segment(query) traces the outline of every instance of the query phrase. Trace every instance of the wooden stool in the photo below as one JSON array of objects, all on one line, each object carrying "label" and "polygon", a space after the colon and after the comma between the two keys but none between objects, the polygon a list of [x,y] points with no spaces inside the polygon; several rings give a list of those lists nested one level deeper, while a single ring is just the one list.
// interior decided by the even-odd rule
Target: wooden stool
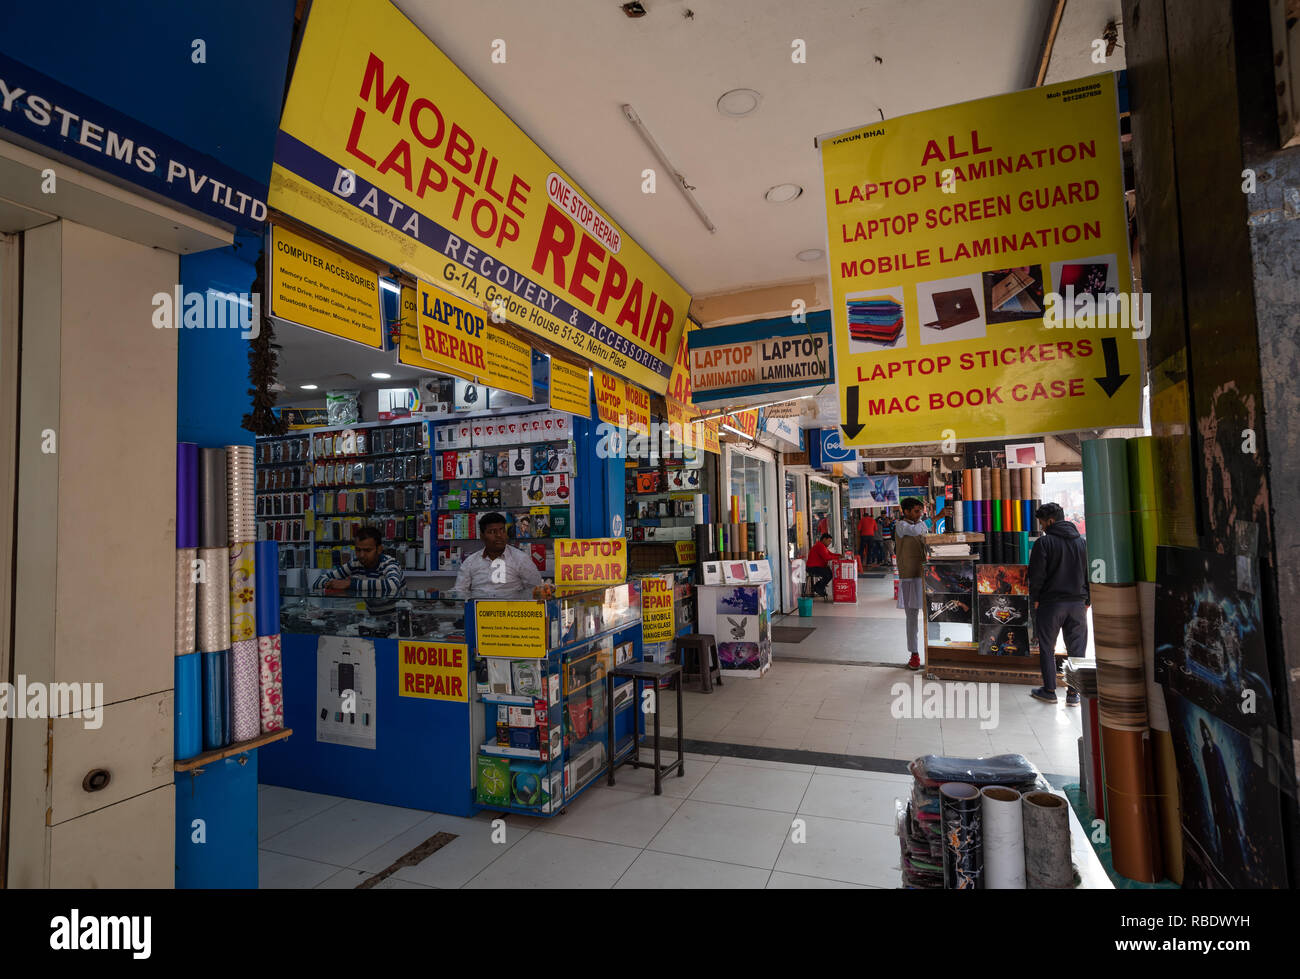
[{"label": "wooden stool", "polygon": [[714,635],[704,634],[696,634],[677,638],[678,661],[683,669],[683,682],[690,680],[698,680],[701,692],[711,693],[715,681],[719,686],[723,684],[715,639]]}]

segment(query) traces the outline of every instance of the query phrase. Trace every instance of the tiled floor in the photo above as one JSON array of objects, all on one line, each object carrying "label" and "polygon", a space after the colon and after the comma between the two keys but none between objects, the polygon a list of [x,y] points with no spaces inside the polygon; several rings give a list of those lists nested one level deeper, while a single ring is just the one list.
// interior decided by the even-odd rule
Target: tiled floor
[{"label": "tiled floor", "polygon": [[620,769],[616,786],[594,785],[557,817],[547,820],[508,815],[494,834],[493,813],[462,819],[268,786],[259,787],[260,871],[262,888],[354,887],[436,832],[451,832],[458,837],[416,866],[397,870],[381,887],[497,887],[678,888],[897,887],[899,846],[893,829],[894,799],[907,797],[909,777],[746,759],[688,755],[686,777],[670,777],[664,795],[654,796],[648,771]]},{"label": "tiled floor", "polygon": [[[1081,735],[1080,709],[1065,706],[1063,690],[1057,707],[1032,700],[1029,686],[1013,684],[978,684],[975,702],[961,702],[963,717],[895,716],[903,693],[914,713],[926,714],[926,699],[933,692],[918,675],[902,669],[907,657],[903,636],[903,611],[893,608],[891,579],[859,579],[859,601],[856,606],[815,603],[812,619],[791,616],[776,620],[778,625],[811,626],[816,630],[799,644],[773,644],[773,666],[761,679],[728,678],[709,695],[686,691],[683,711],[685,735],[692,740],[909,760],[924,753],[979,755],[1018,752],[1049,774],[1074,774],[1078,770],[1077,739]],[[675,706],[668,704],[663,720],[667,732],[675,731]]]},{"label": "tiled floor", "polygon": [[[911,777],[876,771],[742,758],[688,753],[685,778],[670,777],[656,798],[646,770],[620,769],[615,787],[593,786],[553,820],[487,813],[464,819],[262,785],[259,796],[261,887],[355,887],[439,831],[457,838],[415,866],[399,869],[378,886],[389,888],[593,887],[690,888],[898,887],[899,849],[893,826],[895,798],[906,798]],[[861,579],[858,606],[816,604],[813,619],[786,618],[785,623],[816,628],[802,644],[775,644],[772,669],[761,679],[729,678],[711,694],[685,693],[684,729],[689,740],[907,761],[927,752],[970,756],[1019,752],[1047,774],[1078,776],[1079,709],[1034,702],[1023,685],[981,684],[971,710],[948,710],[948,716],[899,716],[903,703],[920,713],[931,691],[921,676],[885,663],[902,663],[902,612],[893,608],[890,579]],[[1074,817],[1076,865],[1096,862]],[[672,733],[676,706],[665,704],[665,733]]]}]

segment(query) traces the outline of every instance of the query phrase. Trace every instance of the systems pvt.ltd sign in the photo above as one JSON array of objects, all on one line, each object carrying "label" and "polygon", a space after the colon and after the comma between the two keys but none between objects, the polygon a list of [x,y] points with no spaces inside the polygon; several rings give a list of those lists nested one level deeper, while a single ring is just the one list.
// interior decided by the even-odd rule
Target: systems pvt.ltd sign
[{"label": "systems pvt.ltd sign", "polygon": [[338,0],[314,5],[307,22],[278,136],[270,195],[274,207],[489,310],[499,310],[512,322],[660,395],[667,388],[690,300],[685,291],[599,208],[444,55],[387,0]]}]

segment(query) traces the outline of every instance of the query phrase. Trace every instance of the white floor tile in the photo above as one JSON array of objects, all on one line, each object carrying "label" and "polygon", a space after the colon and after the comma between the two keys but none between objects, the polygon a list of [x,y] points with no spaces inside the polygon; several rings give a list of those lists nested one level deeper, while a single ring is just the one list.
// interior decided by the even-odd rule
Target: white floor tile
[{"label": "white floor tile", "polygon": [[[686,798],[712,769],[715,763],[711,761],[692,760],[690,754],[686,755],[685,774],[679,777],[676,771],[661,778],[661,788],[663,795],[675,798]],[[652,770],[644,768],[632,768],[625,766],[619,768],[615,773],[615,784],[612,788],[618,790],[653,795],[653,784],[654,778]]]},{"label": "white floor tile", "polygon": [[259,850],[259,889],[297,889],[312,888],[336,874],[340,868],[325,863],[265,850]]},{"label": "white floor tile", "polygon": [[501,888],[518,889],[611,888],[640,854],[640,849],[584,840],[540,832],[532,832],[465,885],[468,889]]},{"label": "white floor tile", "polygon": [[814,770],[815,766],[799,763],[786,762],[782,761],[731,756],[719,759],[727,764],[771,769],[775,770],[807,773],[811,774]]},{"label": "white floor tile", "polygon": [[494,842],[492,835],[477,834],[460,836],[432,854],[418,865],[399,869],[393,876],[404,880],[441,888],[460,888],[531,834],[529,829],[511,824],[507,819],[502,842]]},{"label": "white floor tile", "polygon": [[547,821],[538,831],[603,842],[644,848],[666,823],[683,801],[666,794],[657,796],[636,791],[626,791],[601,785],[590,789],[562,814]]},{"label": "white floor tile", "polygon": [[900,848],[893,827],[869,823],[808,816],[801,816],[806,822],[806,842],[798,843],[786,839],[774,869],[790,873],[882,887],[895,887],[900,881]]},{"label": "white floor tile", "polygon": [[380,872],[416,847],[440,832],[452,833],[457,836],[473,834],[490,835],[492,831],[490,822],[476,819],[466,819],[433,813],[409,829],[351,863],[351,867],[364,870],[372,874]]},{"label": "white floor tile", "polygon": [[651,842],[647,849],[767,869],[772,868],[791,829],[793,812],[778,812],[687,800]]},{"label": "white floor tile", "polygon": [[339,797],[272,785],[259,785],[258,800],[258,840],[262,842],[345,800]]},{"label": "white floor tile", "polygon": [[788,812],[796,810],[809,783],[812,772],[785,771],[763,767],[736,765],[721,760],[690,795],[690,800]]},{"label": "white floor tile", "polygon": [[615,886],[619,889],[758,889],[765,887],[769,874],[768,870],[652,851],[643,851]]},{"label": "white floor tile", "polygon": [[870,889],[868,885],[858,884],[794,874],[774,870],[766,886],[767,889]]},{"label": "white floor tile", "polygon": [[894,826],[894,800],[898,798],[906,799],[910,787],[906,782],[814,774],[797,814],[875,823]]},{"label": "white floor tile", "polygon": [[331,877],[316,885],[316,889],[355,889],[362,883],[373,875],[366,871],[353,868],[348,868],[339,871]]},{"label": "white floor tile", "polygon": [[283,854],[321,861],[339,867],[351,866],[357,860],[428,817],[426,812],[351,800],[345,800],[264,841],[261,847]]}]

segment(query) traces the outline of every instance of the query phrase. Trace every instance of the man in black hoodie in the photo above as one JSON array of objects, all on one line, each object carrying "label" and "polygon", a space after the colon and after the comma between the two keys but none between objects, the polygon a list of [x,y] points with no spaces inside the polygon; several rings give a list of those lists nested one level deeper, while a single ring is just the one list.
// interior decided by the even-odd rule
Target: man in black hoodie
[{"label": "man in black hoodie", "polygon": [[[1045,503],[1038,508],[1035,515],[1043,532],[1031,551],[1028,575],[1030,600],[1034,610],[1035,630],[1040,648],[1040,664],[1044,685],[1030,692],[1034,698],[1053,704],[1057,703],[1055,653],[1058,634],[1064,632],[1068,656],[1083,657],[1086,653],[1088,633],[1086,611],[1090,603],[1085,540],[1073,523],[1065,521],[1062,508],[1057,503]],[[1078,706],[1078,693],[1069,691],[1066,705]]]}]

